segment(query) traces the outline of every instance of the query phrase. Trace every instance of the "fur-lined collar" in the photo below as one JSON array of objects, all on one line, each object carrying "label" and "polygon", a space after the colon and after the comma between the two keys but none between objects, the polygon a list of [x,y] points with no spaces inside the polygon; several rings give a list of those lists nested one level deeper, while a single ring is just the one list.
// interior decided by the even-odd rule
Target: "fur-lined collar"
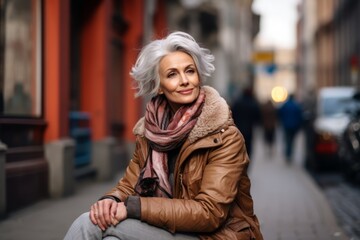
[{"label": "fur-lined collar", "polygon": [[[191,143],[213,132],[221,127],[228,122],[230,117],[230,113],[228,105],[215,89],[209,86],[203,86],[206,96],[205,101],[202,112],[198,118],[197,123],[191,131],[188,138]],[[143,117],[138,121],[133,130],[134,135],[143,135],[145,130],[144,126],[145,118]]]}]

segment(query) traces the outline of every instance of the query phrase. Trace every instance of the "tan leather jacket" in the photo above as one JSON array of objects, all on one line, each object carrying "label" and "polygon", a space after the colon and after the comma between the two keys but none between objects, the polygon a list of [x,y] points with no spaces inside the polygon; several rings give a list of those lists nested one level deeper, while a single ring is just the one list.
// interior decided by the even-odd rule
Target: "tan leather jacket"
[{"label": "tan leather jacket", "polygon": [[[153,225],[164,228],[172,232],[198,232],[200,239],[251,239],[262,240],[258,221],[253,211],[253,202],[250,193],[250,181],[247,175],[247,169],[249,161],[245,148],[244,140],[240,132],[234,125],[228,105],[212,87],[204,86],[206,98],[203,110],[195,126],[179,152],[176,162],[174,173],[173,199],[141,197],[141,220]],[[140,171],[144,165],[149,148],[147,141],[143,136],[144,128],[144,117],[137,124],[134,129],[137,138],[135,151],[124,176],[115,188],[106,195],[113,195],[124,201],[128,195],[134,195],[134,187],[137,181]]]}]

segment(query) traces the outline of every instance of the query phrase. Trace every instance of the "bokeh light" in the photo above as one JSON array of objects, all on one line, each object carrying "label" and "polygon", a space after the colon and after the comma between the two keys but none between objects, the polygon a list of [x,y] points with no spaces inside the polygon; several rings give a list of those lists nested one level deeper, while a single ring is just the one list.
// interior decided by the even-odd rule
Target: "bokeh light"
[{"label": "bokeh light", "polygon": [[281,86],[277,86],[272,89],[271,94],[272,100],[277,103],[279,103],[283,102],[287,99],[288,93],[287,89]]}]

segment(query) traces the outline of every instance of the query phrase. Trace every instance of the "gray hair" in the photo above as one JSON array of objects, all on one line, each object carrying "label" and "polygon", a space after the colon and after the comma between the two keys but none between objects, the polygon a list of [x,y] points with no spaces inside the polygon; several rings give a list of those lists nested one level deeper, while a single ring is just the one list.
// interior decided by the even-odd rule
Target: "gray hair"
[{"label": "gray hair", "polygon": [[162,58],[168,54],[173,52],[180,51],[184,52],[190,55],[193,59],[199,74],[200,81],[203,82],[214,72],[215,68],[212,62],[214,61],[214,57],[208,49],[200,47],[193,37],[186,33],[180,31],[169,34],[166,38],[152,41],[142,49],[136,62],[132,68],[130,74],[137,83],[137,92],[136,97],[148,95],[152,97],[156,95],[160,86],[159,65]]}]

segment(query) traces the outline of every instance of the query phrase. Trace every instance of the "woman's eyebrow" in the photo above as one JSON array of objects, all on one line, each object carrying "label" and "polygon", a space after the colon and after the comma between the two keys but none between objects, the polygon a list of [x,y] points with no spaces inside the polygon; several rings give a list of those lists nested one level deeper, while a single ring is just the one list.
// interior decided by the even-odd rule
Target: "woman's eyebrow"
[{"label": "woman's eyebrow", "polygon": [[[173,71],[177,71],[179,69],[175,67],[171,67],[167,69],[165,69],[165,72]],[[183,68],[186,69],[190,67],[195,67],[195,64],[191,63],[187,65]]]}]

